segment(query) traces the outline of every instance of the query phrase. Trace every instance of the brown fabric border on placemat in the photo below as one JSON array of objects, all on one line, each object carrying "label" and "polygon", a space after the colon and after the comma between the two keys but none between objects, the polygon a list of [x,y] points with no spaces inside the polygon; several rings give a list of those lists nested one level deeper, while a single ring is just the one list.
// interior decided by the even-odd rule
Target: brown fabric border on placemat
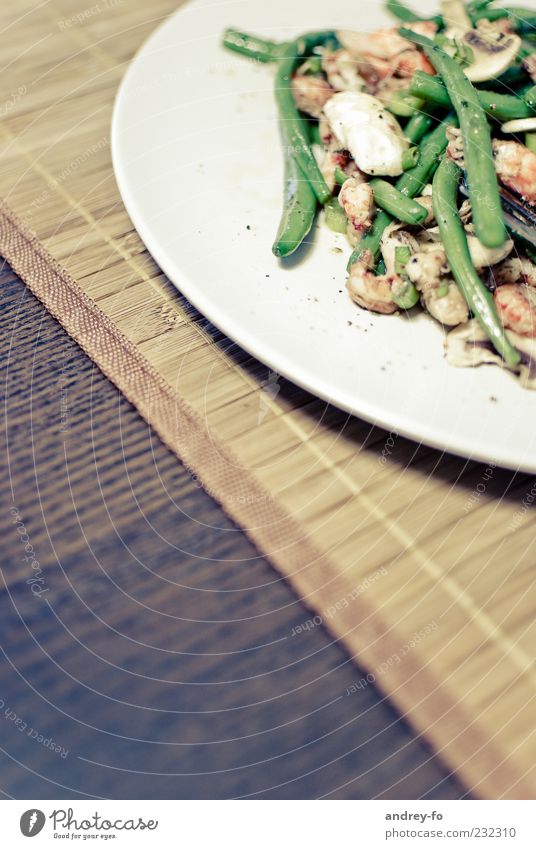
[{"label": "brown fabric border on placemat", "polygon": [[[326,626],[366,668],[375,669],[404,643],[404,639],[361,595],[352,608],[342,606],[335,626],[324,614],[334,597],[344,599],[352,588],[345,578],[309,540],[304,529],[271,496],[250,471],[242,469],[227,447],[209,432],[200,416],[181,398],[55,260],[3,201],[0,205],[0,253],[77,343],[143,416],[173,453],[195,474],[209,492],[289,582],[313,611],[321,615]],[[389,685],[379,677],[377,683],[419,731],[423,731],[436,750],[476,794],[483,797],[532,798],[531,780],[518,773],[514,764],[504,760],[503,755],[420,661],[417,652],[408,654],[389,671]],[[329,598],[324,591],[329,577]]]}]

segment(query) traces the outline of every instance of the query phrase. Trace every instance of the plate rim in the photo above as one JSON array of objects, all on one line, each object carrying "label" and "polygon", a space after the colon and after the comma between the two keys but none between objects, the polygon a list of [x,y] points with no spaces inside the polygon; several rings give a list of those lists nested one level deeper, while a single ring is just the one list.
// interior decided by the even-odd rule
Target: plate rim
[{"label": "plate rim", "polygon": [[323,380],[311,384],[300,363],[289,368],[285,365],[285,354],[280,354],[267,343],[251,337],[241,324],[234,325],[231,315],[219,311],[188,276],[179,270],[163,248],[148,230],[144,218],[130,192],[130,180],[125,172],[119,148],[119,138],[123,104],[136,66],[164,30],[172,25],[192,7],[200,4],[202,0],[189,0],[159,24],[142,43],[129,63],[119,85],[114,99],[111,122],[111,155],[113,170],[122,201],[135,228],[147,250],[172,284],[192,305],[229,339],[253,357],[281,376],[319,399],[388,433],[401,436],[421,446],[428,446],[440,452],[518,472],[536,473],[536,456],[532,464],[530,459],[520,464],[519,457],[507,450],[492,452],[481,449],[473,435],[452,438],[447,429],[434,428],[400,413],[393,407],[389,416],[373,402],[361,400],[357,404],[349,402],[342,393],[329,389]]}]

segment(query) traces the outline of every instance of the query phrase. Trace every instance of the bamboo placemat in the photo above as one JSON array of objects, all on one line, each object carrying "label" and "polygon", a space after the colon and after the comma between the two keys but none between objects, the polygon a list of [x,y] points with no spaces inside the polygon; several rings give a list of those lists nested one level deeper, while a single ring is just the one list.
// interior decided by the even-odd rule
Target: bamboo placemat
[{"label": "bamboo placemat", "polygon": [[[3,64],[0,103],[0,193],[7,203],[0,212],[0,250],[20,275],[192,470],[193,476],[213,494],[299,592],[312,611],[304,631],[324,624],[369,671],[369,681],[374,680],[476,794],[484,797],[533,798],[536,789],[534,723],[533,513],[536,485],[532,479],[438,454],[344,416],[273,375],[223,338],[178,295],[143,248],[120,201],[110,165],[109,130],[114,94],[127,64],[146,36],[178,5],[167,0],[102,0],[87,8],[72,0],[24,1],[0,9]],[[40,242],[31,239],[10,210],[30,225]],[[368,686],[367,680],[356,675],[355,690]]]}]

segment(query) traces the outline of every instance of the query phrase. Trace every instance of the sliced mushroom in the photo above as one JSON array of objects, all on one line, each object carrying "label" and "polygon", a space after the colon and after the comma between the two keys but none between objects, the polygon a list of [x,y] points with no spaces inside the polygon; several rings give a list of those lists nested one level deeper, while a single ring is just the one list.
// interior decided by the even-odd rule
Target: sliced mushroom
[{"label": "sliced mushroom", "polygon": [[495,79],[505,72],[515,60],[521,46],[521,38],[514,34],[506,34],[495,29],[481,26],[476,29],[469,30],[462,38],[462,42],[472,50],[473,60],[469,66],[464,69],[465,73],[469,80],[475,83]]},{"label": "sliced mushroom", "polygon": [[[483,245],[474,233],[474,227],[470,220],[472,213],[470,202],[464,201],[459,211],[466,233],[468,246],[474,267],[479,270],[496,265],[504,261],[511,253],[514,247],[514,242],[510,239],[506,239],[504,243],[497,248],[489,248]],[[438,226],[425,230],[428,236],[438,240],[440,239],[440,234]]]},{"label": "sliced mushroom", "polygon": [[507,258],[513,250],[514,244],[513,240],[507,239],[499,248],[491,248],[485,247],[475,235],[471,231],[473,225],[469,225],[466,229],[468,246],[473,264],[478,270],[498,264]]},{"label": "sliced mushroom", "polygon": [[484,19],[478,22],[477,27],[473,29],[465,7],[461,0],[442,0],[442,14],[447,24],[447,28],[444,34],[455,42],[468,47],[472,54],[472,60],[464,71],[469,80],[476,83],[494,79],[504,73],[516,58],[522,43],[521,38],[515,34],[502,32],[490,22]]},{"label": "sliced mushroom", "polygon": [[[504,361],[495,350],[477,320],[473,319],[449,333],[446,340],[446,357],[449,364],[456,367],[474,367],[486,364],[495,364],[503,368],[508,368]],[[536,389],[536,339],[521,336],[507,329],[506,335],[513,346],[521,353],[522,359],[518,366],[512,367],[512,371],[518,374],[521,385],[528,389]]]},{"label": "sliced mushroom", "polygon": [[501,128],[502,132],[507,133],[512,133],[531,132],[536,130],[536,117],[532,117],[530,118],[518,119],[509,121],[502,125]]}]

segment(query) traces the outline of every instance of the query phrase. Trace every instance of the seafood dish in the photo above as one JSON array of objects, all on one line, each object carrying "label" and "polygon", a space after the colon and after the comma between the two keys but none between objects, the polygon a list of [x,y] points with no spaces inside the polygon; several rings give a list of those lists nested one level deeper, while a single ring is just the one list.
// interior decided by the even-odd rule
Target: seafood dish
[{"label": "seafood dish", "polygon": [[402,320],[421,309],[445,329],[446,360],[457,367],[493,364],[511,372],[525,389],[536,389],[536,10],[501,6],[491,0],[443,0],[436,15],[423,18],[396,0],[385,3],[394,25],[376,31],[328,30],[307,33],[291,41],[275,41],[228,28],[223,37],[225,47],[252,61],[273,65],[285,169],[283,209],[272,252],[283,262],[309,242],[319,211],[323,225],[348,237],[347,287],[350,309],[362,309]]}]

